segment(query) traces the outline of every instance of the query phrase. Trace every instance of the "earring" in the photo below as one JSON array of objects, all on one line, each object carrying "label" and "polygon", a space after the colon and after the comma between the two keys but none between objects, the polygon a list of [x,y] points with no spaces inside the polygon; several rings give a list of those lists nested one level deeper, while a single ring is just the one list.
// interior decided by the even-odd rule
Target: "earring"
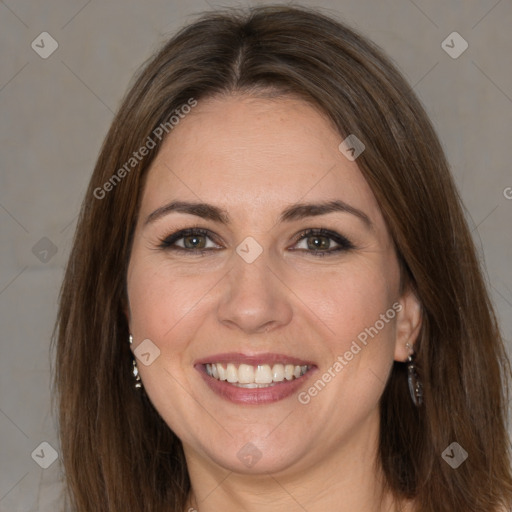
[{"label": "earring", "polygon": [[423,387],[416,370],[416,365],[414,361],[414,352],[410,344],[405,344],[411,351],[409,355],[407,363],[408,379],[408,384],[411,397],[413,402],[416,407],[420,407],[423,403]]},{"label": "earring", "polygon": [[[138,389],[142,387],[141,379],[139,373],[137,365],[135,358],[132,361],[133,368],[132,369],[132,373],[134,377],[135,381],[134,388]],[[133,342],[133,337],[130,333],[129,338],[129,340],[130,346]]]}]

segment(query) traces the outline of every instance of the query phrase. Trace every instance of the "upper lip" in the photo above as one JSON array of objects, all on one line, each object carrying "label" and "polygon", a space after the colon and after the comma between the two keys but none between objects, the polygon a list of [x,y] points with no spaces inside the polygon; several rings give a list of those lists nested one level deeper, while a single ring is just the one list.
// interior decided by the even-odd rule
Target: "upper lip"
[{"label": "upper lip", "polygon": [[297,366],[314,366],[313,362],[301,359],[296,357],[283,354],[275,353],[246,354],[233,352],[231,353],[225,353],[215,354],[196,360],[194,365],[213,363],[229,363],[253,365],[254,366],[272,363],[291,364]]}]

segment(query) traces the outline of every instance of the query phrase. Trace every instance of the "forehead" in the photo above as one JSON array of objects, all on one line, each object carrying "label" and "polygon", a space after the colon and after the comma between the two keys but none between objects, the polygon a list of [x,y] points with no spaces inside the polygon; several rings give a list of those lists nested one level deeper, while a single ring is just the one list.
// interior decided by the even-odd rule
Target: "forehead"
[{"label": "forehead", "polygon": [[301,100],[289,97],[266,99],[244,96],[217,97],[202,101],[176,126],[164,142],[149,171],[143,196],[142,209],[147,211],[173,199],[184,199],[214,203],[228,210],[237,209],[243,218],[251,214],[263,215],[281,210],[283,205],[303,201],[340,199],[364,210],[378,224],[380,211],[371,190],[355,162],[349,161],[338,149],[342,139],[333,125],[316,108]]}]

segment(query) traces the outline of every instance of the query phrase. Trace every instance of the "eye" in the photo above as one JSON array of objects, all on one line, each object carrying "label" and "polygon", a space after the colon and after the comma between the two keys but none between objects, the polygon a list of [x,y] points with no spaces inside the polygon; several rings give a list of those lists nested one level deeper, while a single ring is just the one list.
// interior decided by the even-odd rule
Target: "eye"
[{"label": "eye", "polygon": [[218,249],[221,247],[211,239],[211,233],[207,230],[200,228],[187,228],[174,233],[161,240],[160,245],[161,249],[183,251],[192,253],[197,252],[202,254],[207,251],[213,249]]},{"label": "eye", "polygon": [[[296,248],[291,250],[298,250],[305,251],[316,256],[323,256],[342,251],[346,251],[356,248],[344,235],[325,229],[309,229],[299,233],[295,246]],[[335,244],[334,248],[332,242],[334,241]]]},{"label": "eye", "polygon": [[[324,229],[316,228],[303,231],[296,236],[296,242],[292,251],[301,251],[318,256],[325,256],[342,251],[346,251],[356,248],[346,237],[336,232]],[[184,253],[205,255],[208,251],[222,249],[222,247],[213,240],[213,236],[211,232],[202,228],[186,228],[178,231],[169,235],[160,241],[159,247],[165,250],[179,251]]]}]

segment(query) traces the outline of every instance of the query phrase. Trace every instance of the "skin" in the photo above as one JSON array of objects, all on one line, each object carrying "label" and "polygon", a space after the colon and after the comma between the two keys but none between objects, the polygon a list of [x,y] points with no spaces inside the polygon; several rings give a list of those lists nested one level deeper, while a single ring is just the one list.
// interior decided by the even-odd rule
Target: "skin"
[{"label": "skin", "polygon": [[[299,99],[284,97],[273,100],[237,95],[202,100],[173,130],[151,166],[144,189],[127,276],[130,330],[134,338],[133,348],[148,337],[161,352],[151,365],[138,365],[145,390],[163,419],[183,442],[192,486],[189,506],[201,511],[365,511],[396,510],[383,489],[377,456],[379,425],[378,403],[394,360],[405,362],[422,323],[418,301],[410,291],[400,292],[398,260],[380,209],[358,166],[339,151],[340,135],[319,111]],[[261,405],[232,403],[211,392],[193,365],[197,359],[224,352],[260,353],[277,352],[314,362],[318,369],[301,390],[306,390],[346,352],[364,329],[373,325],[396,302],[403,308],[308,404],[300,404],[296,394],[278,402]],[[371,229],[357,216],[344,211],[288,222],[278,222],[283,209],[295,203],[328,201],[339,199],[364,212],[372,223]],[[173,212],[145,225],[146,219],[154,210],[174,200],[210,203],[224,209],[231,219],[227,225],[188,214]],[[308,253],[307,241],[318,241],[315,235],[297,242],[296,235],[307,228],[325,228],[344,235],[356,247],[322,256]],[[204,254],[182,253],[159,247],[162,240],[180,229],[199,226],[212,232],[212,237],[199,240],[212,250]],[[236,247],[250,235],[264,250],[254,262],[248,263],[236,253]],[[238,451],[249,442],[261,451],[261,459],[249,469],[237,456]],[[320,238],[330,248],[337,247],[335,240]]]}]

